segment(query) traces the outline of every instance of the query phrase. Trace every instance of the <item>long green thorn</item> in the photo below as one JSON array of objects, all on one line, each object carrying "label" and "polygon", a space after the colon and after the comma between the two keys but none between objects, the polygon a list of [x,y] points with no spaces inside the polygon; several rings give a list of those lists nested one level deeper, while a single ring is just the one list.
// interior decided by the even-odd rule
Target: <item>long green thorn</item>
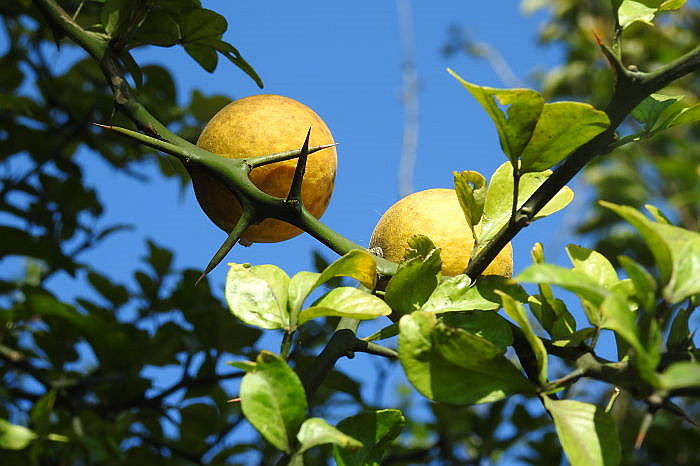
[{"label": "long green thorn", "polygon": [[155,138],[154,138],[142,133],[124,128],[96,123],[91,123],[94,125],[103,129],[113,131],[130,139],[155,149],[175,156],[184,160],[188,160],[193,158],[193,154],[183,148],[168,142]]},{"label": "long green thorn", "polygon": [[[249,166],[252,168],[281,161],[288,160],[299,157],[301,153],[301,149],[295,149],[278,153],[267,155],[252,157],[245,159]],[[319,146],[315,146],[308,149],[308,155],[324,149],[337,146],[337,143],[332,143]]]},{"label": "long green thorn", "polygon": [[635,439],[634,448],[635,450],[639,450],[643,444],[644,440],[653,420],[654,414],[651,410],[644,414],[638,433]]},{"label": "long green thorn", "polygon": [[287,198],[287,201],[296,201],[301,204],[302,200],[301,197],[302,183],[306,168],[306,164],[309,153],[309,141],[311,130],[311,126],[308,131],[300,152],[294,175]]},{"label": "long green thorn", "polygon": [[218,265],[238,241],[243,232],[250,226],[254,217],[254,212],[249,208],[244,208],[241,216],[235,226],[226,239],[214,255],[202,273],[195,282],[195,286],[211,271]]}]

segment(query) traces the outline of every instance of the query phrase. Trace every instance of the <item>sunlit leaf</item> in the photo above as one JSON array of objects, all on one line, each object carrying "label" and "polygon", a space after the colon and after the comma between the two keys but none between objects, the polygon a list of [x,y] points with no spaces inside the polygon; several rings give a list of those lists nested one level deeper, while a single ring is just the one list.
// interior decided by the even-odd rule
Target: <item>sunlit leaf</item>
[{"label": "sunlit leaf", "polygon": [[630,258],[625,256],[620,256],[618,260],[633,283],[635,291],[635,295],[641,307],[647,311],[652,310],[655,303],[656,289],[656,281],[652,275],[642,266],[638,263]]},{"label": "sunlit leaf", "polygon": [[591,404],[572,400],[553,400],[547,397],[543,397],[544,405],[553,418],[559,439],[569,461],[572,466],[586,466],[597,465],[614,466],[620,463],[621,457],[621,450],[618,436],[614,421],[611,416],[601,408]]},{"label": "sunlit leaf", "polygon": [[298,432],[306,416],[307,404],[305,392],[298,377],[282,358],[270,352],[264,351],[257,356],[255,368],[244,376],[240,387],[241,409],[248,420],[260,433],[264,438],[279,450],[290,453]]},{"label": "sunlit leaf", "polygon": [[400,361],[409,380],[423,395],[433,400],[456,404],[470,404],[492,402],[516,393],[532,393],[533,387],[502,353],[502,349],[485,339],[459,328],[454,328],[439,323],[435,314],[429,313],[417,312],[402,317],[400,321],[399,347]]},{"label": "sunlit leaf", "polygon": [[612,210],[634,226],[640,233],[654,256],[664,286],[663,291],[664,298],[671,303],[678,303],[690,296],[700,293],[700,266],[700,235],[696,232],[671,225],[651,221],[639,211],[627,206],[623,206],[601,201],[600,204]]},{"label": "sunlit leaf", "polygon": [[526,312],[522,304],[516,301],[511,297],[504,293],[498,292],[502,297],[504,310],[508,316],[516,322],[521,329],[535,356],[538,368],[538,382],[543,386],[547,383],[548,365],[547,352],[541,339],[535,333],[531,325]]},{"label": "sunlit leaf", "polygon": [[541,283],[559,286],[575,293],[581,297],[595,304],[600,304],[609,293],[606,289],[595,282],[585,274],[579,271],[558,266],[551,264],[533,264],[521,272],[515,279],[517,282],[536,283]]},{"label": "sunlit leaf", "polygon": [[[541,95],[534,90],[526,89],[499,89],[475,85],[464,80],[449,68],[449,73],[461,83],[487,112],[496,126],[502,149],[512,164],[516,164],[520,155],[530,140],[544,105],[544,101]],[[507,107],[505,114],[501,107]]]},{"label": "sunlit leaf", "polygon": [[304,271],[295,274],[289,282],[289,311],[295,321],[306,299],[312,291],[333,279],[339,277],[347,277],[356,279],[369,290],[374,288],[376,277],[376,258],[365,250],[355,249],[342,256],[328,266],[320,273],[316,273]]},{"label": "sunlit leaf", "polygon": [[577,102],[557,102],[545,104],[531,138],[521,155],[521,172],[539,172],[552,167],[576,149],[607,129],[610,123],[607,114],[588,104]]},{"label": "sunlit leaf", "polygon": [[602,320],[600,326],[614,331],[623,338],[635,350],[635,356],[640,373],[643,377],[651,383],[655,383],[656,380],[655,369],[659,361],[660,354],[657,348],[645,348],[640,339],[640,331],[636,321],[636,313],[630,309],[629,303],[623,297],[616,293],[609,294],[600,306]]},{"label": "sunlit leaf", "polygon": [[290,324],[286,301],[289,278],[280,268],[270,265],[252,267],[232,263],[226,278],[225,296],[230,310],[238,318],[247,324],[266,329],[273,329],[288,328]]},{"label": "sunlit leaf", "polygon": [[297,435],[300,446],[299,454],[313,447],[325,444],[332,444],[348,450],[357,450],[363,447],[363,444],[359,441],[330,425],[324,420],[320,418],[309,418],[304,421]]},{"label": "sunlit leaf", "polygon": [[651,25],[657,13],[679,9],[685,4],[686,0],[622,0],[618,9],[618,17],[619,23],[624,29],[635,22],[640,22]]},{"label": "sunlit leaf", "polygon": [[499,289],[508,293],[522,301],[528,299],[525,291],[519,286],[514,284],[504,277],[491,275],[480,277],[473,286],[468,276],[464,275],[458,275],[446,279],[441,282],[420,309],[425,312],[442,313],[456,311],[481,310],[494,310],[500,308],[501,300],[494,290]]},{"label": "sunlit leaf", "polygon": [[574,267],[574,270],[582,272],[594,281],[605,288],[609,288],[620,281],[614,267],[603,255],[596,251],[576,245],[571,244],[566,247],[568,256]]},{"label": "sunlit leaf", "polygon": [[30,442],[38,436],[33,431],[23,426],[13,424],[4,419],[0,418],[0,449],[21,450],[28,446]]},{"label": "sunlit leaf", "polygon": [[331,316],[346,317],[361,320],[373,319],[380,316],[389,315],[392,309],[381,299],[363,290],[351,287],[340,287],[332,290],[323,296],[310,307],[301,311],[298,317],[298,325],[302,325],[312,319],[323,316]]},{"label": "sunlit leaf", "polygon": [[480,222],[483,211],[487,187],[486,180],[481,174],[475,171],[463,171],[461,172],[453,172],[455,189],[459,202],[469,226],[475,236],[474,226]]},{"label": "sunlit leaf", "polygon": [[[512,210],[514,184],[512,167],[510,163],[504,163],[495,171],[490,180],[488,187],[479,237],[479,248],[483,248],[510,219]],[[545,171],[525,173],[521,177],[519,184],[517,207],[521,206],[552,173],[549,169]],[[567,187],[563,187],[532,220],[537,220],[564,208],[573,198],[573,192]]]},{"label": "sunlit leaf", "polygon": [[399,315],[406,314],[417,310],[424,304],[438,284],[438,279],[441,269],[440,252],[427,237],[417,236],[410,239],[405,261],[400,264],[395,274],[387,284],[384,297],[387,304]]},{"label": "sunlit leaf", "polygon": [[667,390],[671,390],[690,387],[700,388],[700,363],[693,361],[680,361],[672,364],[663,371],[659,376],[660,387]]}]

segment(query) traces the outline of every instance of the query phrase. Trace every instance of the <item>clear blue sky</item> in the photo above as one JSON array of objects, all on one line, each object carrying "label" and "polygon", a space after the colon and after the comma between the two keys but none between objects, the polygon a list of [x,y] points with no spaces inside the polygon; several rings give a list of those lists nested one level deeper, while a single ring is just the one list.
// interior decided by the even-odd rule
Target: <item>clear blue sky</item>
[{"label": "clear blue sky", "polygon": [[[382,212],[398,199],[398,169],[404,120],[400,96],[402,55],[396,2],[388,1],[328,2],[316,0],[296,2],[263,1],[247,2],[202,2],[227,17],[230,27],[224,39],[235,45],[261,76],[266,86],[260,91],[251,79],[222,58],[214,74],[205,72],[179,48],[152,48],[135,54],[140,64],[155,63],[168,67],[174,75],[182,103],[194,88],[208,94],[224,94],[233,99],[263,92],[290,96],[313,108],[327,123],[339,144],[339,164],[335,192],[323,220],[334,229],[364,246]],[[488,177],[504,160],[495,131],[484,111],[445,70],[449,66],[468,81],[495,87],[507,87],[486,62],[458,54],[447,58],[441,52],[451,25],[465,27],[476,41],[485,42],[499,50],[520,81],[529,88],[531,72],[556,66],[560,57],[557,49],[537,47],[535,34],[545,15],[522,16],[518,1],[468,2],[451,0],[438,2],[412,2],[416,50],[415,57],[419,82],[419,140],[414,180],[415,190],[452,186],[452,170],[476,170]],[[154,164],[143,168],[151,183],[142,183],[113,170],[85,151],[79,156],[85,167],[87,183],[96,186],[107,209],[101,224],[131,223],[137,226],[133,232],[121,232],[82,258],[118,280],[132,284],[131,275],[145,254],[144,235],[176,252],[175,267],[203,267],[226,236],[200,211],[190,187],[182,194],[176,182],[161,179]],[[582,191],[573,186],[579,197],[568,210],[528,227],[514,242],[516,274],[530,263],[529,251],[535,241],[543,241],[549,259],[566,265],[563,248],[571,239],[567,224],[581,214]],[[226,261],[277,264],[291,274],[312,268],[311,251],[316,247],[330,260],[336,256],[306,234],[286,242],[233,248]],[[85,288],[64,275],[51,281],[59,294],[86,295]],[[340,364],[350,373],[371,373],[373,366],[365,357]],[[222,264],[209,275],[215,287],[223,288],[226,266]],[[57,62],[65,64],[70,57],[54,51]],[[277,339],[266,339],[272,350],[277,351]],[[377,325],[368,325],[360,333],[367,334]],[[391,381],[401,376],[392,372]]]},{"label": "clear blue sky", "polygon": [[[398,199],[398,169],[404,120],[401,100],[401,51],[395,2],[355,2],[351,5],[314,1],[294,3],[264,2],[203,2],[226,16],[230,27],[225,39],[234,44],[262,76],[266,86],[261,92],[247,76],[222,58],[215,74],[207,74],[179,48],[153,48],[136,54],[139,63],[162,63],[174,73],[182,102],[195,87],[209,94],[225,94],[233,99],[262,92],[283,94],[301,101],[323,116],[338,142],[339,167],[334,195],[322,220],[341,233],[364,246],[382,212]],[[527,85],[531,71],[556,65],[557,51],[535,46],[536,30],[543,16],[524,17],[516,6],[505,7],[503,2],[483,3],[477,8],[467,8],[463,2],[448,1],[428,6],[426,2],[414,2],[416,61],[420,88],[419,142],[414,180],[415,190],[452,186],[452,171],[472,169],[489,176],[505,159],[500,150],[496,134],[486,114],[445,69],[449,66],[469,81],[496,87],[506,87],[486,62],[457,55],[447,58],[440,53],[450,25],[465,26],[476,40],[486,42],[499,49],[520,80]],[[115,275],[127,279],[145,248],[139,241],[144,234],[176,251],[178,266],[203,267],[225,235],[202,214],[189,188],[182,196],[176,182],[160,180],[155,166],[143,168],[153,182],[146,184],[129,178],[105,166],[90,154],[83,152],[87,181],[97,186],[107,207],[102,222],[134,223],[138,228],[132,233],[119,233],[86,260],[101,263]],[[236,247],[226,260],[238,262],[276,263],[291,273],[311,267],[309,250],[322,247],[306,234],[279,244],[257,244],[249,248]],[[516,271],[529,263],[529,248],[536,239],[545,239],[551,256],[565,244],[565,234],[555,235],[563,213],[550,222],[535,224],[516,240]],[[223,283],[225,267],[221,266],[209,275],[214,283]]]}]

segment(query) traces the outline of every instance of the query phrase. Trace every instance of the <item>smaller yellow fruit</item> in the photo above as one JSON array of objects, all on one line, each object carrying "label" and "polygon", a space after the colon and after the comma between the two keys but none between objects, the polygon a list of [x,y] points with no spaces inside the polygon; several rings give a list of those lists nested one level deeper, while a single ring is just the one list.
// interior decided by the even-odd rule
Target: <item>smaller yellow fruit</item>
[{"label": "smaller yellow fruit", "polygon": [[[403,258],[410,238],[416,235],[427,235],[441,251],[442,274],[452,276],[463,273],[467,266],[474,243],[474,239],[465,218],[455,191],[451,189],[435,188],[414,193],[400,200],[389,208],[380,219],[373,232],[370,242],[370,247],[381,247],[384,258],[399,263]],[[511,278],[513,268],[512,245],[509,243],[485,270],[484,275],[499,275]]]}]

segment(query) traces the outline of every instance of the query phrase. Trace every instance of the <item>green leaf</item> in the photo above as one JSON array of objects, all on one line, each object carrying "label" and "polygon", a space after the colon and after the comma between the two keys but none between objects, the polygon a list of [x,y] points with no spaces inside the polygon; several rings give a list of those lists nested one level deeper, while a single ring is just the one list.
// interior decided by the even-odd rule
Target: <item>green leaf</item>
[{"label": "green leaf", "polygon": [[376,257],[363,249],[355,249],[350,251],[329,265],[321,274],[314,286],[314,289],[329,280],[336,277],[349,277],[357,280],[364,286],[369,289],[374,289],[376,278]]},{"label": "green leaf", "polygon": [[638,121],[644,125],[646,131],[652,131],[659,121],[661,115],[671,106],[682,99],[684,96],[669,96],[658,94],[651,94],[642,101],[630,114]]},{"label": "green leaf", "polygon": [[383,328],[367,337],[363,338],[363,340],[370,341],[377,341],[386,339],[391,338],[399,334],[399,330],[398,323],[396,322]]},{"label": "green leaf", "polygon": [[672,364],[663,371],[659,376],[660,388],[667,390],[672,390],[690,387],[700,387],[700,363],[693,361],[680,361]]},{"label": "green leaf", "polygon": [[[499,89],[480,86],[467,82],[448,68],[449,73],[461,83],[487,112],[496,126],[501,146],[504,152],[512,164],[517,164],[519,158],[532,136],[544,105],[544,101],[541,95],[534,90],[526,89]],[[501,106],[508,106],[505,114]]]},{"label": "green leaf", "polygon": [[112,304],[116,309],[127,302],[130,298],[129,292],[125,286],[116,284],[103,275],[90,271],[87,275],[87,279],[90,284],[98,293]]},{"label": "green leaf", "polygon": [[181,34],[184,42],[187,43],[195,42],[203,39],[220,38],[223,33],[227,30],[227,22],[225,18],[214,11],[202,8],[198,8],[189,10],[181,16],[179,22],[181,30]]},{"label": "green leaf", "polygon": [[288,329],[290,325],[290,319],[287,309],[287,298],[289,279],[285,272],[273,265],[264,265],[252,267],[244,265],[232,263],[226,278],[225,297],[230,310],[238,318],[247,324],[266,329]]},{"label": "green leaf", "polygon": [[255,81],[259,88],[264,88],[263,83],[260,77],[251,65],[245,60],[237,49],[230,44],[221,40],[210,41],[212,46],[226,58],[244,72]]},{"label": "green leaf", "polygon": [[690,347],[694,347],[693,342],[693,333],[690,332],[688,323],[693,310],[686,308],[681,308],[673,320],[668,336],[666,345],[671,353],[672,352],[686,350]]},{"label": "green leaf", "polygon": [[301,310],[304,302],[308,296],[313,290],[321,274],[307,271],[300,271],[291,278],[289,283],[287,309],[290,314],[292,326],[297,325],[298,321],[298,315]]},{"label": "green leaf", "polygon": [[532,350],[537,362],[538,369],[538,382],[542,387],[547,383],[548,365],[547,352],[541,339],[535,333],[531,325],[523,305],[515,300],[507,294],[497,291],[498,294],[502,297],[504,310],[508,316],[516,322],[521,329]]},{"label": "green leaf", "polygon": [[531,138],[521,155],[520,173],[542,171],[552,167],[576,149],[607,129],[610,124],[607,114],[588,104],[576,102],[557,102],[545,104]]},{"label": "green leaf", "polygon": [[438,279],[441,269],[440,251],[430,242],[432,248],[428,252],[420,250],[426,249],[423,241],[428,238],[418,236],[410,239],[406,255],[411,258],[401,263],[393,277],[389,281],[386,287],[384,299],[389,306],[398,314],[407,314],[419,309],[428,299],[438,285]]},{"label": "green leaf", "polygon": [[301,311],[298,317],[298,325],[302,325],[312,319],[323,316],[331,316],[346,317],[359,320],[368,320],[391,313],[391,308],[381,299],[363,290],[351,287],[340,287],[332,290],[323,296],[310,307]]},{"label": "green leaf", "polygon": [[147,17],[139,27],[138,31],[131,37],[129,42],[132,47],[146,45],[146,44],[166,47],[174,45],[180,42],[181,38],[180,29],[176,20],[166,9],[153,9],[148,12]]},{"label": "green leaf", "polygon": [[563,301],[555,298],[548,298],[540,294],[538,295],[529,296],[527,300],[530,310],[540,324],[553,338],[560,339],[566,338],[576,330],[576,322]]},{"label": "green leaf", "polygon": [[100,12],[100,20],[106,33],[112,37],[116,37],[119,31],[124,28],[124,23],[128,21],[130,17],[130,13],[135,7],[133,0],[106,0],[103,5]]},{"label": "green leaf", "polygon": [[477,237],[474,228],[480,221],[483,211],[487,187],[486,180],[481,174],[475,171],[464,171],[460,172],[453,172],[455,189],[461,207],[464,213],[467,223],[472,231],[473,236]]},{"label": "green leaf", "polygon": [[[520,273],[515,279],[516,281],[559,286],[577,294],[582,301],[583,306],[590,323],[597,327],[600,323],[600,316],[597,308],[609,293],[609,291],[594,281],[587,275],[583,272],[550,264],[533,264]],[[556,305],[551,300],[550,304]]]},{"label": "green leaf", "polygon": [[575,293],[579,296],[597,305],[599,305],[609,293],[606,289],[594,281],[582,272],[550,264],[533,264],[521,272],[514,280],[520,282],[556,285]]},{"label": "green leaf", "polygon": [[13,424],[4,419],[0,418],[0,449],[21,450],[28,446],[30,442],[38,436],[33,431],[23,426]]},{"label": "green leaf", "polygon": [[365,250],[355,249],[345,254],[329,265],[320,273],[316,273],[304,271],[298,273],[293,276],[289,284],[289,311],[292,316],[296,316],[302,307],[305,300],[311,292],[325,283],[337,277],[347,277],[356,279],[364,286],[369,289],[374,289],[376,277],[376,258]]},{"label": "green leaf", "polygon": [[609,289],[620,281],[614,267],[603,255],[596,251],[572,244],[566,247],[568,256],[574,267],[573,270],[581,272],[600,285]]},{"label": "green leaf", "polygon": [[[576,322],[563,301],[555,298],[550,285],[546,283],[539,283],[538,287],[540,294],[536,296],[532,296],[528,298],[528,303],[533,314],[546,331],[554,338],[565,338],[576,330]],[[538,242],[533,247],[531,251],[531,256],[534,264],[545,264],[545,259],[544,250],[542,244]]]},{"label": "green leaf", "polygon": [[428,261],[434,254],[434,252],[437,248],[430,238],[424,235],[414,235],[409,239],[404,253],[403,262],[408,262],[413,259],[419,259],[422,261]]},{"label": "green leaf", "polygon": [[240,388],[241,406],[243,413],[248,420],[261,434],[264,438],[279,450],[290,453],[297,434],[306,416],[307,402],[303,387],[298,377],[282,358],[270,352],[264,351],[257,356],[255,369],[244,376]]},{"label": "green leaf", "polygon": [[37,436],[42,437],[49,435],[51,424],[51,419],[57,394],[56,389],[50,390],[37,401],[31,411],[31,421]]},{"label": "green leaf", "polygon": [[232,366],[236,367],[242,370],[247,373],[255,370],[257,366],[256,362],[250,361],[233,361],[226,363]]},{"label": "green leaf", "polygon": [[671,224],[671,222],[665,214],[657,207],[650,204],[645,204],[644,206],[647,211],[651,214],[654,220],[659,223],[666,224]]},{"label": "green leaf", "polygon": [[641,22],[649,25],[653,25],[653,21],[656,15],[661,12],[678,9],[684,5],[686,0],[622,0],[617,11],[619,25],[624,29],[636,22]]},{"label": "green leaf", "polygon": [[619,464],[621,456],[619,440],[614,421],[610,415],[601,408],[591,404],[572,400],[553,400],[547,397],[542,397],[546,408],[552,416],[558,436],[571,466],[585,466],[598,465],[613,466]]},{"label": "green leaf", "polygon": [[353,450],[357,450],[363,447],[363,444],[359,441],[330,425],[324,420],[320,418],[309,418],[304,421],[296,437],[300,443],[299,454],[313,447],[325,444],[333,444],[345,449]]},{"label": "green leaf", "polygon": [[[481,231],[478,238],[479,245],[477,249],[481,250],[509,220],[511,216],[514,186],[512,165],[504,162],[494,173],[491,178],[488,186],[481,225]],[[551,174],[550,170],[539,172],[531,172],[523,174],[520,180],[517,204],[519,208]],[[567,187],[563,187],[532,220],[537,220],[564,208],[573,198],[573,192]]]},{"label": "green leaf", "polygon": [[600,307],[602,319],[600,326],[614,331],[624,339],[635,351],[635,357],[640,374],[648,381],[654,385],[656,381],[655,369],[658,364],[660,356],[658,348],[645,348],[641,341],[640,336],[639,328],[636,321],[636,315],[630,308],[628,301],[622,296],[616,293],[612,293],[606,297]]},{"label": "green leaf", "polygon": [[441,321],[451,327],[463,329],[479,337],[486,339],[502,350],[503,354],[508,346],[512,345],[513,339],[511,328],[509,323],[497,313],[493,312],[470,311],[471,312],[453,312],[445,314],[441,317]]},{"label": "green leaf", "polygon": [[185,51],[205,70],[210,73],[211,73],[215,70],[218,63],[218,56],[216,50],[212,47],[208,45],[204,45],[197,43],[188,43],[184,44]]},{"label": "green leaf", "polygon": [[682,301],[690,296],[700,293],[700,281],[696,278],[700,276],[700,234],[695,232],[671,225],[651,221],[640,212],[633,208],[600,201],[601,205],[612,210],[629,222],[639,231],[653,254],[664,285],[663,296],[669,303],[674,304]]},{"label": "green leaf", "polygon": [[381,410],[364,412],[344,419],[337,425],[338,429],[362,443],[362,448],[355,450],[344,449],[339,445],[333,445],[333,456],[338,466],[379,466],[382,458],[392,442],[400,433],[406,421],[401,411],[392,409]]},{"label": "green leaf", "polygon": [[459,328],[454,328],[439,323],[436,314],[417,312],[402,317],[399,324],[399,358],[408,379],[423,395],[432,400],[456,404],[472,404],[496,401],[516,393],[533,393],[533,387],[502,353],[502,349],[485,339]]},{"label": "green leaf", "polygon": [[632,281],[635,291],[635,295],[642,309],[649,311],[653,309],[655,303],[656,289],[656,281],[652,275],[642,266],[638,263],[630,258],[625,256],[617,257],[625,271]]},{"label": "green leaf", "polygon": [[527,295],[521,286],[515,285],[507,278],[493,275],[479,277],[473,287],[468,276],[464,275],[458,275],[443,280],[422,306],[420,311],[439,313],[458,311],[481,310],[494,310],[500,308],[501,300],[494,290],[499,289],[504,291],[522,301],[527,300]]}]

